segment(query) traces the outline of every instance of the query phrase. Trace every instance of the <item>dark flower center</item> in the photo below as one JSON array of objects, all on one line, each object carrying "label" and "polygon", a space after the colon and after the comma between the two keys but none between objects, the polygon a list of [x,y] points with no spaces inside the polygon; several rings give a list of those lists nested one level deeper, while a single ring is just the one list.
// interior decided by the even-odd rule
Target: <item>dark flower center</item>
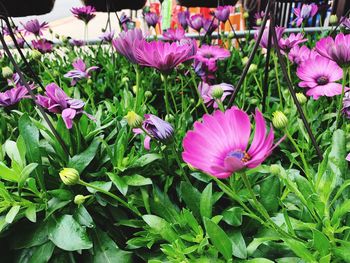
[{"label": "dark flower center", "polygon": [[214,56],[214,55],[210,53],[206,53],[205,55],[204,53],[204,57],[208,59],[215,57]]},{"label": "dark flower center", "polygon": [[238,159],[242,161],[243,162],[248,162],[251,158],[251,157],[247,152],[239,150],[235,150],[237,151],[232,151],[228,153],[227,157],[233,157]]},{"label": "dark flower center", "polygon": [[322,77],[318,77],[316,81],[318,83],[316,84],[322,85],[326,85],[329,81],[328,77],[324,76],[320,76]]}]

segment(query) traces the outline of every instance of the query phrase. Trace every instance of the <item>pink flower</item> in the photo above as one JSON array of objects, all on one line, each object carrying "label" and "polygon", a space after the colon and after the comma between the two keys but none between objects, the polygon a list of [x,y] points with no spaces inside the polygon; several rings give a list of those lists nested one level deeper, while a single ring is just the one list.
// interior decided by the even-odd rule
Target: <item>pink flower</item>
[{"label": "pink flower", "polygon": [[211,35],[219,26],[219,24],[215,19],[214,21],[211,19],[205,19],[204,17],[203,22],[203,28],[205,31],[207,35]]},{"label": "pink flower", "polygon": [[[268,47],[269,31],[269,27],[265,27],[260,44],[260,45],[262,48],[266,48]],[[284,32],[285,28],[283,27],[276,26],[275,29],[278,41],[281,39]],[[258,27],[258,29],[254,36],[255,40],[257,40],[259,32],[260,29]],[[272,45],[274,43],[272,38],[271,37],[272,41]]]},{"label": "pink flower", "polygon": [[297,18],[293,21],[297,24],[298,27],[302,24],[304,20],[307,20],[312,17],[315,16],[318,11],[318,6],[315,4],[313,3],[309,5],[307,4],[303,4],[301,8],[299,7],[295,8],[294,10],[294,14],[295,14]]},{"label": "pink flower", "polygon": [[196,14],[194,15],[193,15],[187,20],[188,24],[190,27],[198,32],[200,32],[200,30],[201,30],[203,26],[204,20],[203,16],[200,14]]},{"label": "pink flower", "polygon": [[310,55],[312,51],[306,46],[302,46],[300,47],[297,45],[296,45],[289,51],[288,56],[289,59],[292,63],[299,64],[309,59]]},{"label": "pink flower", "polygon": [[115,48],[117,52],[125,57],[132,63],[137,64],[138,62],[137,58],[136,57],[136,51],[137,49],[141,44],[144,38],[143,39],[142,31],[139,29],[133,29],[135,30],[130,30],[121,32],[118,38],[113,40],[112,43],[113,47]]},{"label": "pink flower", "polygon": [[349,153],[346,158],[346,160],[350,162],[350,153]]},{"label": "pink flower", "polygon": [[88,68],[86,68],[86,65],[82,59],[76,59],[73,63],[74,70],[69,71],[68,73],[64,75],[64,77],[72,79],[71,84],[73,87],[79,80],[83,79],[87,79],[91,77],[90,72],[90,71],[94,71],[98,69],[98,67],[97,66],[93,66]]},{"label": "pink flower", "polygon": [[163,32],[163,36],[164,40],[172,42],[179,41],[185,38],[185,30],[181,28],[173,29],[169,29]]},{"label": "pink flower", "polygon": [[159,18],[159,17],[156,13],[152,12],[150,12],[145,14],[145,18],[146,22],[149,27],[154,27],[158,24]]},{"label": "pink flower", "polygon": [[4,92],[0,92],[0,107],[8,107],[18,103],[21,100],[27,96],[28,92],[26,88],[26,87],[18,85],[18,86],[15,87]]},{"label": "pink flower", "polygon": [[110,30],[112,31],[107,31],[102,34],[99,38],[103,41],[108,42],[106,43],[111,43],[114,38],[115,32],[114,30]]},{"label": "pink flower", "polygon": [[[297,72],[297,76],[302,80],[299,84],[299,86],[304,88],[308,88],[306,94],[313,97],[316,100],[321,96],[331,97],[342,93],[342,85],[335,82],[343,78],[343,72],[341,68],[334,62],[328,59],[321,56],[316,56],[314,59],[310,59],[299,65]],[[348,88],[345,89],[348,90]]]},{"label": "pink flower", "polygon": [[226,22],[229,18],[230,14],[231,10],[230,12],[231,7],[229,6],[218,6],[216,10],[214,12],[215,17],[220,21],[222,22]]},{"label": "pink flower", "polygon": [[204,102],[208,107],[213,106],[215,109],[219,107],[215,99],[212,94],[213,90],[218,87],[222,88],[223,92],[223,94],[220,100],[222,103],[228,95],[232,94],[233,90],[234,92],[234,88],[232,85],[224,83],[219,84],[215,85],[208,85],[210,84],[204,82],[200,82],[198,86],[199,93],[201,96]]},{"label": "pink flower", "polygon": [[30,20],[24,24],[22,22],[23,27],[25,31],[25,34],[30,34],[30,33],[36,36],[39,36],[43,34],[42,31],[48,28],[48,23],[46,22],[41,23],[36,19],[32,19],[34,20]]},{"label": "pink flower", "polygon": [[223,60],[229,57],[230,57],[230,51],[226,49],[222,48],[218,46],[202,45],[199,49],[198,47],[197,53],[195,57],[195,59],[199,61],[204,63],[209,64],[218,60]]},{"label": "pink flower", "polygon": [[171,43],[167,43],[160,41],[153,41],[149,42],[143,41],[140,45],[136,50],[136,55],[139,65],[146,66],[155,68],[164,74],[168,74],[176,67],[180,64],[189,60],[193,58],[194,54],[194,50],[197,46],[195,40],[185,43],[179,43],[175,42]]},{"label": "pink flower", "polygon": [[77,19],[81,20],[86,24],[88,24],[90,20],[91,20],[96,16],[95,11],[96,13],[96,9],[92,6],[84,6],[82,7],[76,7],[71,9],[71,12]]},{"label": "pink flower", "polygon": [[266,124],[264,118],[260,111],[256,109],[255,116],[255,130],[250,147],[248,148],[251,135],[251,125],[249,116],[243,111],[235,107],[223,112],[218,110],[212,115],[207,114],[203,116],[203,122],[195,122],[193,131],[189,131],[186,135],[183,141],[184,151],[182,155],[184,161],[190,165],[206,173],[219,178],[225,178],[230,177],[233,173],[246,168],[253,168],[258,166],[270,155],[272,151],[281,141],[274,145],[274,132],[271,124],[269,133],[267,135]]},{"label": "pink flower", "polygon": [[283,51],[288,53],[294,46],[298,46],[298,45],[307,41],[308,40],[304,38],[303,34],[300,33],[296,34],[292,33],[286,38],[281,38],[279,41],[279,45],[280,47]]},{"label": "pink flower", "polygon": [[52,42],[48,40],[43,38],[43,39],[36,40],[32,40],[32,42],[33,48],[37,50],[43,54],[48,53],[53,51],[53,44]]}]

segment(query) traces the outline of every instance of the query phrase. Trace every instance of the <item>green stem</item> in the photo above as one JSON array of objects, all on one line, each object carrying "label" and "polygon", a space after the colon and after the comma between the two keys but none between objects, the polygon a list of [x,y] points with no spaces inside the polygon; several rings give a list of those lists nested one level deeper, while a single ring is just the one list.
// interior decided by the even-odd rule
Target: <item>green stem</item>
[{"label": "green stem", "polygon": [[184,169],[181,164],[181,162],[179,158],[178,153],[175,147],[175,143],[173,143],[171,148],[172,148],[173,153],[175,157],[175,159],[177,163],[180,168],[181,172],[182,172],[186,182],[190,184],[191,184],[191,183]]},{"label": "green stem", "polygon": [[166,113],[169,117],[170,113],[170,109],[168,97],[168,90],[167,75],[163,74],[162,73],[162,77],[164,85],[165,101],[166,111]]},{"label": "green stem", "polygon": [[140,74],[139,70],[138,65],[136,65],[134,66],[136,77],[136,94],[134,107],[134,111],[137,112],[138,100],[139,100],[140,88]]},{"label": "green stem", "polygon": [[275,68],[276,81],[277,83],[278,91],[280,103],[280,109],[283,109],[283,105],[282,94],[280,82],[279,76],[278,65],[278,61],[276,56],[273,56],[273,58],[275,66],[274,68]]},{"label": "green stem", "polygon": [[193,73],[191,70],[191,78],[194,86],[194,90],[195,89],[198,96],[198,104],[199,102],[202,106],[206,114],[207,113],[208,115],[208,111],[207,108],[204,103],[200,93],[199,92],[198,87]]},{"label": "green stem", "polygon": [[339,120],[341,116],[343,104],[343,101],[345,93],[346,80],[347,76],[347,72],[348,72],[346,68],[344,66],[343,70],[343,74],[342,87],[342,92],[340,98],[340,100],[338,106],[338,113],[336,118],[336,122],[335,129],[339,128],[338,127]]}]

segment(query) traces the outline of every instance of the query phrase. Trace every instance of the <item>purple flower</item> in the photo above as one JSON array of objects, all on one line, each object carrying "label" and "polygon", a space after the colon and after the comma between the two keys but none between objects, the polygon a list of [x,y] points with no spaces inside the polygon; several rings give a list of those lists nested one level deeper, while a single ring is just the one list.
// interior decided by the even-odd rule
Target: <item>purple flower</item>
[{"label": "purple flower", "polygon": [[96,13],[96,9],[92,6],[85,6],[81,7],[77,7],[73,8],[70,10],[73,15],[78,19],[83,21],[86,25],[87,24],[96,16],[95,11]]},{"label": "purple flower", "polygon": [[18,73],[14,73],[11,78],[7,79],[8,86],[12,86],[15,87],[19,84],[20,78]]},{"label": "purple flower", "polygon": [[102,34],[99,38],[103,41],[108,42],[106,43],[111,43],[114,38],[115,32],[114,30],[110,31],[107,31]]},{"label": "purple flower", "polygon": [[300,46],[296,45],[289,51],[288,56],[289,60],[293,63],[298,65],[299,64],[309,59],[311,51],[307,46],[303,46],[299,47]]},{"label": "purple flower", "polygon": [[22,37],[17,37],[19,38],[16,38],[17,43],[20,48],[23,48],[24,46],[25,41],[24,40]]},{"label": "purple flower", "polygon": [[193,64],[193,67],[196,74],[201,78],[203,82],[208,83],[215,79],[215,73],[217,70],[217,66],[216,61],[211,61],[208,63],[204,63],[197,60],[195,60]]},{"label": "purple flower", "polygon": [[215,19],[214,21],[211,19],[203,19],[204,23],[203,21],[203,28],[208,35],[210,35],[217,29],[219,25],[217,21]]},{"label": "purple flower", "polygon": [[83,40],[72,39],[68,42],[73,46],[80,47],[84,45],[85,45],[85,41]]},{"label": "purple flower", "polygon": [[222,88],[223,92],[223,94],[220,100],[222,102],[224,101],[227,96],[231,94],[234,90],[233,86],[229,84],[223,83],[216,85],[208,85],[210,84],[204,82],[200,82],[198,87],[199,93],[201,96],[204,102],[208,107],[213,106],[215,109],[218,108],[218,105],[215,98],[213,96],[213,91],[217,88]]},{"label": "purple flower", "polygon": [[136,50],[136,55],[139,65],[146,66],[155,68],[164,74],[168,74],[176,67],[180,64],[193,58],[194,52],[194,47],[196,47],[196,42],[193,40],[186,44],[182,43],[172,42],[174,43],[168,43],[160,41],[153,41],[149,42],[143,41],[140,46]]},{"label": "purple flower", "polygon": [[344,35],[343,33],[339,33],[334,39],[331,37],[327,37],[320,40],[316,43],[316,50],[319,54],[336,62],[340,67],[347,66],[350,64],[350,35]]},{"label": "purple flower", "polygon": [[145,114],[144,116],[145,120],[143,121],[142,128],[144,129],[133,129],[134,133],[137,134],[142,134],[145,130],[147,133],[144,141],[144,145],[145,149],[149,150],[150,148],[150,139],[154,139],[165,144],[169,143],[172,140],[174,131],[173,127],[167,122],[154,115],[150,114]]},{"label": "purple flower", "polygon": [[37,50],[43,54],[48,53],[53,51],[53,43],[50,41],[46,39],[42,38],[43,39],[36,40],[32,40],[32,42],[33,48]]},{"label": "purple flower", "polygon": [[18,85],[18,86],[15,87],[4,92],[0,92],[0,107],[8,107],[18,103],[19,101],[27,96],[28,92],[26,88],[26,87]]},{"label": "purple flower", "polygon": [[200,14],[197,14],[193,15],[187,20],[190,27],[198,32],[200,32],[200,30],[201,30],[203,26],[204,20],[203,16]]},{"label": "purple flower", "polygon": [[120,24],[124,31],[128,31],[128,23],[132,21],[130,17],[129,17],[123,12],[120,17]]},{"label": "purple flower", "polygon": [[145,14],[145,18],[146,22],[149,27],[155,27],[157,24],[159,20],[159,16],[155,13],[153,12],[149,12]]},{"label": "purple flower", "polygon": [[255,13],[254,17],[255,21],[255,24],[258,26],[260,26],[262,22],[263,17],[264,19],[265,13],[266,12],[263,11]]},{"label": "purple flower", "polygon": [[215,62],[218,60],[223,60],[229,57],[230,57],[230,51],[226,49],[222,48],[218,46],[202,45],[199,49],[198,47],[197,53],[195,57],[195,59],[201,62],[205,63],[209,65],[210,63]]},{"label": "purple flower", "polygon": [[36,19],[34,19],[29,21],[24,24],[22,23],[23,26],[25,31],[25,34],[30,34],[30,33],[36,36],[39,36],[43,34],[42,31],[48,28],[48,23],[46,22],[41,23]]},{"label": "purple flower", "polygon": [[346,160],[350,162],[350,153],[349,153],[346,158]]},{"label": "purple flower", "polygon": [[346,92],[343,99],[343,107],[342,111],[345,116],[349,119],[350,119],[350,92]]},{"label": "purple flower", "polygon": [[172,42],[179,41],[181,41],[185,36],[185,30],[181,28],[173,29],[169,29],[163,32],[163,36],[164,40]]},{"label": "purple flower", "polygon": [[341,25],[348,29],[349,31],[350,29],[350,18],[344,17],[342,17],[340,21],[341,21]]},{"label": "purple flower", "polygon": [[[4,35],[5,36],[10,35],[10,29],[5,25],[4,24],[1,28],[3,36]],[[11,28],[13,32],[15,35],[21,32],[23,30],[21,30],[17,27],[19,26],[13,25]]]},{"label": "purple flower", "polygon": [[137,64],[138,62],[137,58],[136,57],[136,52],[137,48],[141,45],[143,39],[142,31],[139,29],[132,29],[134,30],[125,31],[121,32],[118,38],[113,40],[112,43],[113,47],[115,48],[118,53],[125,57],[132,63]]},{"label": "purple flower", "polygon": [[[269,31],[269,27],[265,27],[260,44],[260,45],[262,48],[266,48],[268,47]],[[277,40],[280,41],[284,32],[285,28],[283,27],[276,26],[275,29],[277,37]],[[255,34],[254,36],[255,40],[257,40],[260,28]],[[272,38],[271,36],[272,42],[271,41],[272,45],[274,43]]]},{"label": "purple flower", "polygon": [[[306,94],[313,97],[316,101],[320,96],[334,97],[333,96],[342,94],[342,85],[335,82],[343,78],[343,72],[341,68],[334,62],[324,57],[320,56],[316,56],[315,58],[307,60],[304,63],[300,64],[297,70],[297,75],[301,80],[299,86],[304,88],[308,88]],[[346,88],[347,91],[350,88]]]},{"label": "purple flower", "polygon": [[64,75],[64,77],[72,79],[71,84],[73,87],[79,80],[83,79],[87,79],[91,77],[90,72],[91,71],[97,70],[98,68],[97,66],[93,66],[88,68],[86,68],[86,65],[82,59],[76,59],[73,63],[74,70],[69,71],[68,73]]},{"label": "purple flower", "polygon": [[316,4],[312,3],[313,4],[303,4],[301,8],[299,7],[295,8],[294,11],[295,16],[296,14],[296,19],[292,22],[296,22],[296,23],[298,27],[302,24],[304,20],[308,20],[308,19],[313,17],[318,11],[318,7]]},{"label": "purple flower", "polygon": [[183,29],[186,30],[188,26],[188,21],[190,14],[190,12],[188,11],[183,11],[178,13],[178,21]]},{"label": "purple flower", "polygon": [[282,50],[287,53],[295,46],[296,46],[307,41],[308,40],[304,38],[303,34],[300,33],[296,34],[292,33],[286,38],[281,38],[279,41],[279,45],[281,49]]},{"label": "purple flower", "polygon": [[216,10],[215,9],[214,14],[217,19],[222,22],[226,22],[229,18],[230,14],[230,11],[231,7],[229,6],[218,6]]}]

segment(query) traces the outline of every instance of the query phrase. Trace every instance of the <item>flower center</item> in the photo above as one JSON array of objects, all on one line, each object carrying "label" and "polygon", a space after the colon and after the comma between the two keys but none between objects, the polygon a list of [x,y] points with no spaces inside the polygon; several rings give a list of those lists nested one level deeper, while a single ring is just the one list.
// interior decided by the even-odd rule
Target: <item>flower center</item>
[{"label": "flower center", "polygon": [[212,55],[214,54],[209,53],[205,53],[207,54],[204,54],[204,57],[208,59],[215,57]]},{"label": "flower center", "polygon": [[324,76],[319,77],[317,79],[317,83],[320,85],[326,85],[329,81],[328,77]]},{"label": "flower center", "polygon": [[233,157],[238,159],[245,163],[246,162],[248,162],[251,158],[251,157],[247,152],[239,150],[235,150],[237,151],[232,151],[228,153],[227,157]]}]

